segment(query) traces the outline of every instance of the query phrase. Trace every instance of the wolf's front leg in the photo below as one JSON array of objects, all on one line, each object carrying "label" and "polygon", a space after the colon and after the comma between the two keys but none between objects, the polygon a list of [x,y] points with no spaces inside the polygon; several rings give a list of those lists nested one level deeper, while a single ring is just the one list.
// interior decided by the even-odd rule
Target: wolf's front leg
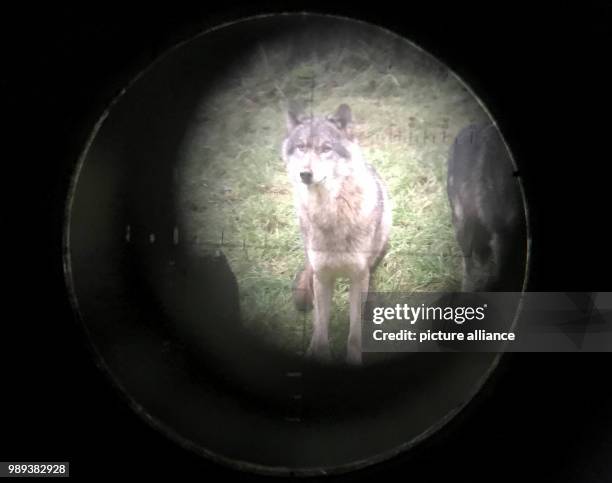
[{"label": "wolf's front leg", "polygon": [[369,280],[369,270],[352,276],[349,294],[350,316],[350,325],[347,348],[347,363],[359,366],[362,362],[362,317],[361,313],[362,309],[362,296],[368,292]]},{"label": "wolf's front leg", "polygon": [[313,325],[313,332],[311,342],[308,351],[308,355],[322,361],[331,361],[331,354],[329,344],[329,336],[328,332],[331,302],[332,302],[334,278],[315,272],[313,279],[314,304]]}]

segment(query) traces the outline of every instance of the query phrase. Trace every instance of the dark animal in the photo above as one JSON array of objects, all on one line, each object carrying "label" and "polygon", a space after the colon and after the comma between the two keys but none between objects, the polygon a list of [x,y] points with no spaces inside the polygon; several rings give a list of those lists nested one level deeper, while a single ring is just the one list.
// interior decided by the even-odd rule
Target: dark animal
[{"label": "dark animal", "polygon": [[448,163],[447,191],[457,240],[463,253],[463,291],[521,291],[524,279],[527,247],[525,213],[520,187],[509,152],[496,126],[490,123],[468,125],[460,131],[451,148]]}]

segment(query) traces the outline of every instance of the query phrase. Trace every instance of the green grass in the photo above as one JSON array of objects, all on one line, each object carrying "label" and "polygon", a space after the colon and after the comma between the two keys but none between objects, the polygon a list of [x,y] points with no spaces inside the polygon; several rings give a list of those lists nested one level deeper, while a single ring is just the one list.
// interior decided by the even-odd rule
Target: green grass
[{"label": "green grass", "polygon": [[[291,301],[291,286],[294,275],[303,264],[303,250],[293,206],[291,190],[280,155],[280,147],[285,131],[285,108],[289,98],[309,99],[314,94],[313,110],[318,114],[332,113],[340,103],[348,103],[353,110],[355,132],[368,161],[374,165],[387,185],[393,205],[393,225],[389,250],[373,279],[377,291],[437,291],[458,289],[461,273],[459,251],[455,241],[445,189],[445,166],[448,150],[456,133],[465,125],[486,116],[477,102],[456,78],[430,59],[406,44],[407,54],[404,63],[393,63],[384,41],[378,44],[357,43],[351,50],[341,43],[324,56],[313,54],[294,59],[291,48],[278,45],[257,45],[251,59],[244,61],[231,77],[232,81],[220,86],[203,101],[192,129],[186,138],[178,183],[187,237],[197,251],[210,250],[212,245],[224,240],[224,251],[238,280],[244,323],[267,339],[290,351],[300,352],[310,337],[310,317],[295,311]],[[348,324],[347,281],[340,281],[336,288],[331,326],[332,350],[339,359],[344,355]]]}]

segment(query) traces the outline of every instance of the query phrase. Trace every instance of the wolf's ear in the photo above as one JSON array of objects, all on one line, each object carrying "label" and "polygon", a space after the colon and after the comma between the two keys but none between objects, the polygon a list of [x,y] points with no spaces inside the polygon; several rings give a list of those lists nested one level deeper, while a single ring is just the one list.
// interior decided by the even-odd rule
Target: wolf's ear
[{"label": "wolf's ear", "polygon": [[336,111],[332,116],[328,117],[328,120],[332,121],[338,128],[342,130],[346,130],[347,126],[352,120],[352,113],[350,107],[346,104],[341,104]]},{"label": "wolf's ear", "polygon": [[303,122],[305,115],[303,105],[299,101],[291,100],[288,105],[286,120],[287,126],[288,131],[290,131]]}]

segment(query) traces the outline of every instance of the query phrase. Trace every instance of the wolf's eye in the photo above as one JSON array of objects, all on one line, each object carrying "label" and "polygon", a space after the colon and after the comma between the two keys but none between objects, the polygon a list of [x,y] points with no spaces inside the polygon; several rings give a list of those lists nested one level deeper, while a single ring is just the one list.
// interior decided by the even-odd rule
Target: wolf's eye
[{"label": "wolf's eye", "polygon": [[304,152],[306,149],[306,145],[302,143],[300,143],[296,145],[296,149],[301,152]]},{"label": "wolf's eye", "polygon": [[332,147],[331,146],[326,144],[326,145],[321,146],[320,151],[323,153],[329,153],[332,149]]}]

